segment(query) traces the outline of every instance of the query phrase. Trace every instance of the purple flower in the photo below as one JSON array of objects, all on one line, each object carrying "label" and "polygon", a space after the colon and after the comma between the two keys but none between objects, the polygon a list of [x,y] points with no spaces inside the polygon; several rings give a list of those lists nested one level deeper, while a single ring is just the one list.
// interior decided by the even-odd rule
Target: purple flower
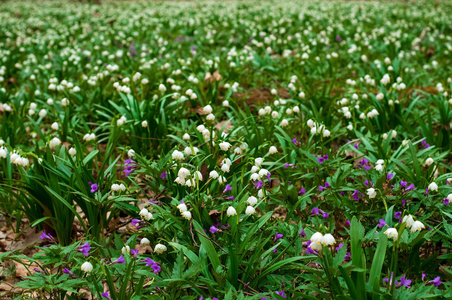
[{"label": "purple flower", "polygon": [[331,187],[329,186],[331,185],[327,182],[325,182],[325,188]]},{"label": "purple flower", "polygon": [[320,191],[326,190],[325,189],[321,184],[318,189]]},{"label": "purple flower", "polygon": [[131,225],[133,226],[137,226],[141,221],[140,219],[132,219]]},{"label": "purple flower", "polygon": [[116,263],[122,263],[120,264],[125,263],[125,260],[122,254],[115,262]]},{"label": "purple flower", "polygon": [[351,226],[351,224],[350,220],[347,220],[346,223],[348,226]]},{"label": "purple flower", "polygon": [[283,234],[279,233],[276,232],[275,241],[276,241],[282,238],[283,236]]},{"label": "purple flower", "polygon": [[406,275],[405,274],[400,278],[400,282],[398,284],[397,280],[395,283],[399,286],[396,287],[404,286],[408,288],[410,288],[410,287],[412,280],[406,279]]},{"label": "purple flower", "polygon": [[409,186],[408,187],[406,190],[406,191],[410,191],[415,189],[415,188],[414,184],[412,184]]},{"label": "purple flower", "polygon": [[213,234],[219,231],[219,229],[217,227],[213,226],[211,226],[209,230],[212,234]]},{"label": "purple flower", "polygon": [[338,247],[336,247],[336,251],[338,251],[343,247],[343,243],[339,243]]},{"label": "purple flower", "polygon": [[270,171],[267,175],[268,182],[271,182],[271,173]]},{"label": "purple flower", "polygon": [[160,176],[160,178],[163,178],[161,179],[166,180],[166,178],[168,174],[166,172],[162,172]]},{"label": "purple flower", "polygon": [[344,257],[344,261],[350,261],[351,259],[351,252],[347,252],[346,256]]},{"label": "purple flower", "polygon": [[379,222],[378,227],[380,227],[380,228],[386,225],[386,223],[384,219],[379,219]]},{"label": "purple flower", "polygon": [[292,141],[294,145],[298,145],[299,144],[296,138],[295,137]]},{"label": "purple flower", "polygon": [[363,166],[368,163],[369,163],[369,160],[365,158],[363,158],[360,163],[362,166]]},{"label": "purple flower", "polygon": [[390,180],[394,177],[394,173],[388,173],[387,178],[389,180]]},{"label": "purple flower", "polygon": [[321,211],[322,213],[323,219],[324,219],[328,218],[329,214],[323,211]]},{"label": "purple flower", "polygon": [[224,191],[223,190],[223,194],[227,193],[227,192],[232,190],[232,187],[228,184],[227,184]]},{"label": "purple flower", "polygon": [[261,180],[259,181],[255,181],[254,184],[254,188],[257,190],[261,189],[263,186],[263,181]]},{"label": "purple flower", "polygon": [[338,43],[342,42],[342,38],[338,35],[336,36],[336,40]]},{"label": "purple flower", "polygon": [[98,190],[98,186],[95,182],[93,185],[90,181],[89,183],[91,187],[91,188],[90,192],[92,193],[94,193]]},{"label": "purple flower", "polygon": [[281,292],[277,291],[274,293],[284,298],[288,298],[286,297],[288,296],[284,295],[284,291],[282,290]]},{"label": "purple flower", "polygon": [[276,248],[272,250],[274,251],[272,252],[277,253],[278,252]]},{"label": "purple flower", "polygon": [[80,246],[79,245],[79,250],[83,255],[87,257],[89,256],[90,246],[89,242],[88,242],[84,244]]},{"label": "purple flower", "polygon": [[435,287],[437,287],[442,284],[441,279],[440,281],[440,276],[437,277],[427,283],[433,283]]},{"label": "purple flower", "polygon": [[408,183],[407,182],[402,180],[401,183],[400,182],[402,188],[405,188],[406,187]]},{"label": "purple flower", "polygon": [[449,205],[450,203],[449,199],[448,198],[444,198],[443,201],[443,202],[445,205]]},{"label": "purple flower", "polygon": [[68,274],[72,274],[72,273],[69,269],[65,267],[63,271],[63,273]]},{"label": "purple flower", "polygon": [[306,191],[304,187],[302,187],[300,191],[299,190],[298,195],[301,195],[306,193]]},{"label": "purple flower", "polygon": [[131,252],[134,257],[137,258],[138,252],[139,254],[139,249],[131,249]]},{"label": "purple flower", "polygon": [[101,293],[101,296],[104,298],[111,300],[111,298],[108,292],[103,292],[105,293]]},{"label": "purple flower", "polygon": [[43,239],[48,239],[53,240],[53,237],[49,234],[47,234],[45,230],[44,230],[40,236],[39,237],[39,238],[45,240]]},{"label": "purple flower", "polygon": [[399,211],[394,213],[394,217],[397,219],[400,219],[402,214],[403,213]]},{"label": "purple flower", "polygon": [[142,260],[139,262],[146,262],[146,266],[145,264],[146,268],[147,266],[151,266],[151,265],[156,263],[156,262],[152,260],[152,259],[148,257],[148,258]]},{"label": "purple flower", "polygon": [[422,275],[422,281],[424,281],[427,274],[423,273],[422,273],[421,277]]},{"label": "purple flower", "polygon": [[318,157],[317,159],[320,164],[322,164],[324,162],[324,158],[322,157]]},{"label": "purple flower", "polygon": [[231,197],[226,197],[227,200],[234,200],[234,196],[229,196]]},{"label": "purple flower", "polygon": [[313,208],[311,213],[314,215],[318,215],[320,213],[318,208],[316,207]]},{"label": "purple flower", "polygon": [[304,236],[306,236],[306,234],[304,230],[305,229],[301,229],[301,232],[300,230],[299,235]]}]

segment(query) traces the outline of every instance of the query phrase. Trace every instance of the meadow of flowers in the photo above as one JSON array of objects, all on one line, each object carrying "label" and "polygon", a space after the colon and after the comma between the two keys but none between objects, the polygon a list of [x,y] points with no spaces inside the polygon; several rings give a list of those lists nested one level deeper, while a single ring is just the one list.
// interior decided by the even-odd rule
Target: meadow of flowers
[{"label": "meadow of flowers", "polygon": [[452,2],[389,3],[363,2],[110,2],[99,5],[61,1],[39,2],[6,1],[0,4],[0,273],[2,299],[399,299],[451,299],[452,183],[451,157],[452,95]]}]

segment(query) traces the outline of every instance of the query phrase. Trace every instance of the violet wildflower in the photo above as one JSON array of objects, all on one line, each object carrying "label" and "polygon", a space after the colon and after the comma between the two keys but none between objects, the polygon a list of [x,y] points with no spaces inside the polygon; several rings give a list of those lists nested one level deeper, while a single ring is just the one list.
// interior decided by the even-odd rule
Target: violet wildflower
[{"label": "violet wildflower", "polygon": [[321,184],[318,189],[320,191],[326,190],[325,189]]},{"label": "violet wildflower", "polygon": [[344,258],[344,261],[350,261],[351,259],[351,252],[347,252],[347,253]]},{"label": "violet wildflower", "polygon": [[90,192],[93,193],[94,193],[98,190],[98,186],[95,182],[93,185],[90,181],[89,184],[91,188]]},{"label": "violet wildflower", "polygon": [[408,182],[407,181],[403,181],[402,179],[401,183],[400,183],[402,188],[405,188],[407,186]]},{"label": "violet wildflower", "polygon": [[329,214],[327,212],[321,211],[322,213],[323,219],[324,219],[328,218]]},{"label": "violet wildflower", "polygon": [[283,234],[279,233],[276,232],[275,241],[275,242],[283,237]]},{"label": "violet wildflower", "polygon": [[300,230],[298,234],[304,237],[305,235],[306,237],[306,233],[305,233],[304,229],[301,229],[301,232]]},{"label": "violet wildflower", "polygon": [[125,263],[125,260],[122,254],[114,263],[122,263],[120,264]]},{"label": "violet wildflower", "polygon": [[388,173],[387,178],[389,180],[390,180],[394,177],[394,173]]},{"label": "violet wildflower", "polygon": [[405,274],[400,278],[400,282],[398,283],[397,281],[395,282],[398,288],[399,287],[404,286],[408,288],[410,288],[410,287],[412,280],[406,279],[406,275]]},{"label": "violet wildflower", "polygon": [[299,190],[298,195],[301,195],[306,193],[306,191],[304,187],[302,187],[300,191]]},{"label": "violet wildflower", "polygon": [[433,283],[434,286],[437,287],[442,284],[441,279],[440,281],[440,276],[437,277],[427,283]]},{"label": "violet wildflower", "polygon": [[131,252],[134,257],[137,258],[138,252],[139,254],[139,249],[131,249]]},{"label": "violet wildflower", "polygon": [[111,298],[108,292],[103,292],[105,293],[101,293],[101,296],[104,298],[111,300]]},{"label": "violet wildflower", "polygon": [[89,256],[90,246],[89,242],[86,242],[86,243],[80,246],[79,245],[79,250],[83,255],[87,257]]},{"label": "violet wildflower", "polygon": [[318,215],[320,213],[318,208],[316,207],[313,208],[311,213],[314,215]]},{"label": "violet wildflower", "polygon": [[160,176],[160,178],[163,178],[161,179],[166,180],[166,178],[168,174],[166,172],[162,172]]},{"label": "violet wildflower", "polygon": [[281,292],[277,291],[274,293],[284,298],[287,298],[286,294],[285,296],[283,289]]},{"label": "violet wildflower", "polygon": [[338,246],[337,248],[336,246],[336,251],[338,251],[343,247],[343,243],[339,243]]},{"label": "violet wildflower", "polygon": [[406,190],[406,191],[410,191],[415,189],[415,188],[414,184],[412,184],[409,186],[408,187]]},{"label": "violet wildflower", "polygon": [[403,213],[399,211],[394,213],[394,217],[397,219],[400,219],[402,214]]},{"label": "violet wildflower", "polygon": [[139,219],[132,219],[131,224],[131,225],[135,227],[136,226],[142,221]]},{"label": "violet wildflower", "polygon": [[257,190],[261,189],[263,186],[263,181],[261,180],[259,181],[255,181],[254,184],[254,188]]},{"label": "violet wildflower", "polygon": [[217,227],[213,226],[211,226],[209,230],[212,234],[213,234],[219,231],[219,229]]},{"label": "violet wildflower", "polygon": [[448,206],[450,204],[450,200],[448,198],[444,198],[443,201],[444,204]]},{"label": "violet wildflower", "polygon": [[227,184],[224,191],[223,190],[223,194],[227,193],[227,192],[232,190],[232,187],[228,184]]},{"label": "violet wildflower", "polygon": [[53,240],[53,238],[50,234],[46,233],[45,229],[40,236],[39,237],[39,238],[45,240],[43,239],[48,239]]},{"label": "violet wildflower", "polygon": [[384,219],[379,219],[379,222],[378,227],[380,227],[380,228],[386,225],[386,223]]},{"label": "violet wildflower", "polygon": [[421,274],[422,280],[423,281],[424,281],[427,274],[423,273]]}]

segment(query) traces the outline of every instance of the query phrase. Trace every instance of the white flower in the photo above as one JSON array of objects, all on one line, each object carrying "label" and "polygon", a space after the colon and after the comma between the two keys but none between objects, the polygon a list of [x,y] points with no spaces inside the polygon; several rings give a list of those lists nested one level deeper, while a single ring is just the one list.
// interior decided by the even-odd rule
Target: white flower
[{"label": "white flower", "polygon": [[433,182],[428,186],[428,190],[431,191],[438,191],[438,185],[434,182]]},{"label": "white flower", "polygon": [[146,238],[142,238],[140,244],[143,245],[150,245],[150,240]]},{"label": "white flower", "polygon": [[210,121],[211,121],[215,120],[215,116],[214,115],[210,113],[210,114],[207,115],[206,119]]},{"label": "white flower", "polygon": [[256,205],[258,201],[256,197],[252,196],[251,196],[247,199],[247,203],[252,206]]},{"label": "white flower", "polygon": [[143,122],[142,120],[141,126],[144,127],[148,127],[148,123],[145,119]]},{"label": "white flower", "polygon": [[0,157],[5,158],[6,158],[7,152],[5,148],[4,147],[0,147]]},{"label": "white flower", "polygon": [[264,194],[263,189],[260,189],[258,192],[258,196],[261,200],[262,199],[264,198]]},{"label": "white flower", "polygon": [[210,114],[211,114],[213,109],[212,109],[211,105],[208,105],[204,107],[203,110],[205,113]]},{"label": "white flower", "polygon": [[211,179],[212,178],[215,179],[219,177],[219,175],[217,171],[213,170],[214,171],[211,171],[209,175]]},{"label": "white flower", "polygon": [[144,208],[140,211],[139,215],[143,218],[146,217],[149,213],[149,211],[145,208]]},{"label": "white flower", "polygon": [[51,128],[55,130],[58,130],[59,128],[59,126],[57,122],[53,122],[55,123],[52,123]]},{"label": "white flower", "polygon": [[197,130],[202,133],[202,132],[206,130],[205,126],[201,124],[202,125],[198,125],[197,128]]},{"label": "white flower", "polygon": [[315,126],[315,124],[313,120],[311,119],[310,118],[307,122],[307,125],[311,128]]},{"label": "white flower", "polygon": [[179,169],[178,173],[178,177],[185,179],[186,177],[186,176],[190,175],[190,171],[187,169],[183,167]]},{"label": "white flower", "polygon": [[190,211],[186,211],[182,213],[182,215],[185,219],[189,220],[193,217],[192,216]]},{"label": "white flower", "polygon": [[367,193],[370,199],[375,198],[377,193],[376,192],[374,188],[369,188],[368,190],[367,188]]},{"label": "white flower", "polygon": [[420,221],[416,221],[412,224],[410,232],[411,231],[413,233],[417,231],[422,231],[420,230],[425,229],[425,225],[421,222]]},{"label": "white flower", "polygon": [[377,160],[376,164],[379,165],[384,164],[384,160],[382,159],[378,159],[380,160]]},{"label": "white flower", "polygon": [[258,166],[252,166],[251,171],[251,173],[255,173],[258,172],[259,168]]},{"label": "white flower", "polygon": [[166,85],[160,84],[159,87],[159,91],[161,92],[165,92],[167,90],[165,86]]},{"label": "white flower", "polygon": [[246,211],[245,209],[245,214],[249,216],[250,215],[256,214],[255,213],[255,209],[251,206],[247,206]]},{"label": "white flower", "polygon": [[219,145],[221,149],[221,150],[226,151],[231,147],[231,144],[227,142],[223,142],[219,144]]},{"label": "white flower", "polygon": [[432,158],[428,158],[425,162],[426,167],[427,166],[431,166],[429,165],[433,164],[434,160]]},{"label": "white flower", "polygon": [[198,178],[199,181],[203,181],[203,177],[201,172],[200,171],[196,171],[194,174],[193,178]]},{"label": "white flower", "polygon": [[182,213],[187,211],[188,210],[186,204],[182,203],[177,206],[177,207],[181,213],[182,215]]},{"label": "white flower", "polygon": [[229,107],[229,101],[228,100],[224,100],[222,103],[223,106],[225,107]]},{"label": "white flower", "polygon": [[76,154],[76,149],[72,147],[71,147],[68,152],[71,156],[77,155]]},{"label": "white flower", "polygon": [[314,250],[318,251],[322,249],[322,245],[321,244],[323,240],[323,235],[319,232],[315,232],[311,237],[310,242],[311,240],[310,248],[312,248]]},{"label": "white flower", "polygon": [[130,253],[130,247],[127,245],[125,245],[121,250],[122,254],[123,254],[127,253],[125,252]]},{"label": "white flower", "polygon": [[315,135],[317,133],[317,129],[314,125],[314,127],[311,127],[310,133],[313,135]]},{"label": "white flower", "polygon": [[260,166],[263,162],[263,158],[256,158],[255,161],[255,165],[259,167],[260,167]]},{"label": "white flower", "polygon": [[256,181],[259,180],[260,177],[258,173],[253,173],[250,178],[250,180]]},{"label": "white flower", "polygon": [[179,177],[177,177],[174,182],[175,182],[181,185],[185,185],[185,178]]},{"label": "white flower", "polygon": [[347,129],[351,131],[352,129],[353,131],[353,125],[351,124],[350,123],[347,127]]},{"label": "white flower", "polygon": [[293,112],[295,113],[299,113],[300,112],[300,108],[298,106],[294,106],[296,107],[293,107]]},{"label": "white flower", "polygon": [[237,215],[237,213],[234,207],[230,206],[227,210],[227,215],[230,217],[234,215]]},{"label": "white flower", "polygon": [[271,114],[272,118],[277,118],[279,114],[278,113],[277,111],[273,111]]},{"label": "white flower", "polygon": [[223,176],[219,176],[218,179],[219,183],[221,184],[226,183],[226,178]]},{"label": "white flower", "polygon": [[389,237],[387,238],[392,238],[393,240],[397,240],[398,238],[398,233],[397,229],[393,228],[389,228],[383,233],[385,234]]},{"label": "white flower", "polygon": [[384,165],[378,164],[378,166],[377,164],[375,168],[377,171],[381,171],[380,172],[384,170]]},{"label": "white flower", "polygon": [[60,141],[57,137],[54,137],[51,141],[50,139],[49,146],[52,150],[53,149],[58,145],[62,144],[61,143],[61,139]]},{"label": "white flower", "polygon": [[224,172],[229,172],[230,170],[230,166],[228,164],[224,164],[221,166],[221,170]]},{"label": "white flower", "polygon": [[128,153],[129,158],[135,156],[135,151],[133,149],[129,149],[131,150],[128,150],[127,155]]},{"label": "white flower", "polygon": [[324,129],[323,132],[323,137],[329,137],[330,135],[330,131],[326,129]]},{"label": "white flower", "polygon": [[47,111],[44,109],[43,109],[39,112],[39,116],[41,117],[45,117],[47,115]]},{"label": "white flower", "polygon": [[275,146],[271,146],[269,150],[269,154],[271,155],[275,153],[278,153],[278,151],[276,147]]},{"label": "white flower", "polygon": [[336,241],[335,240],[334,236],[328,233],[329,234],[325,234],[322,239],[321,243],[325,246],[327,246],[334,245]]},{"label": "white flower", "polygon": [[184,140],[190,140],[190,135],[187,133],[185,133],[182,138]]},{"label": "white flower", "polygon": [[161,244],[157,244],[154,249],[154,252],[158,253],[156,254],[161,254],[166,251],[167,251],[167,247],[165,245]]},{"label": "white flower", "polygon": [[403,140],[402,143],[403,146],[407,146],[408,144],[408,140]]},{"label": "white flower", "polygon": [[269,173],[270,172],[266,169],[261,169],[258,173],[260,177],[264,177],[268,175]]},{"label": "white flower", "polygon": [[281,122],[281,127],[285,127],[289,125],[289,122],[285,119],[284,118]]},{"label": "white flower", "polygon": [[391,133],[391,137],[394,138],[397,136],[397,132],[394,130],[392,130]]},{"label": "white flower", "polygon": [[183,160],[184,157],[182,152],[178,151],[179,150],[174,150],[174,152],[172,154],[172,158],[175,160]]},{"label": "white flower", "polygon": [[451,201],[452,201],[452,194],[449,194],[447,197],[448,200]]},{"label": "white flower", "polygon": [[406,222],[406,227],[410,228],[413,224],[414,223],[414,219],[413,219],[412,215],[406,215],[402,220],[402,222]]},{"label": "white flower", "polygon": [[92,271],[93,269],[93,265],[89,262],[84,262],[81,266],[81,270],[88,273]]}]

